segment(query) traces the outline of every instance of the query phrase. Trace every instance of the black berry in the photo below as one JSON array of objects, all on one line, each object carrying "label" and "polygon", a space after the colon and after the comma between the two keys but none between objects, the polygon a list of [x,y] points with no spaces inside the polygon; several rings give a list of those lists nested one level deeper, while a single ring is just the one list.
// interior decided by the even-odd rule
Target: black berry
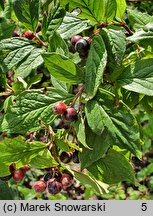
[{"label": "black berry", "polygon": [[48,172],[44,177],[44,181],[46,182],[53,177],[53,172]]},{"label": "black berry", "polygon": [[60,156],[60,158],[61,162],[65,163],[69,163],[72,159],[72,153],[70,152],[62,152]]},{"label": "black berry", "polygon": [[89,49],[90,48],[90,44],[89,43],[86,39],[82,38],[83,39],[78,40],[76,44],[75,45],[75,50],[80,54],[86,53]]},{"label": "black berry", "polygon": [[73,154],[72,159],[74,163],[79,163],[79,159],[78,154],[79,152],[78,151],[74,151]]},{"label": "black berry", "polygon": [[62,188],[62,184],[59,182],[54,178],[50,179],[47,183],[48,192],[54,195],[60,192]]}]

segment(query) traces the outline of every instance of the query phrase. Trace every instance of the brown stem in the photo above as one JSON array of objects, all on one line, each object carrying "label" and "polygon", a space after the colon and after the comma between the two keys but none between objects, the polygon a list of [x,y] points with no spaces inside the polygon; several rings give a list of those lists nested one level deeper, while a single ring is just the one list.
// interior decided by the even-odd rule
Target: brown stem
[{"label": "brown stem", "polygon": [[47,48],[48,48],[48,44],[47,46],[39,37],[38,34],[35,34],[35,38],[40,42],[40,44]]},{"label": "brown stem", "polygon": [[121,25],[129,34],[131,36],[135,33],[127,26],[125,22],[122,22]]},{"label": "brown stem", "polygon": [[49,126],[48,129],[49,129],[50,139],[49,150],[51,150],[53,156],[56,162],[59,163],[59,161],[55,146],[54,141],[53,143],[54,132],[51,126]]},{"label": "brown stem", "polygon": [[73,107],[77,99],[80,98],[84,90],[84,85],[82,85],[79,90],[77,94],[75,95],[75,99],[73,101],[70,105],[70,107]]},{"label": "brown stem", "polygon": [[102,23],[98,26],[98,29],[89,37],[88,41],[90,42],[92,38],[100,33],[103,28],[108,26],[110,24]]}]

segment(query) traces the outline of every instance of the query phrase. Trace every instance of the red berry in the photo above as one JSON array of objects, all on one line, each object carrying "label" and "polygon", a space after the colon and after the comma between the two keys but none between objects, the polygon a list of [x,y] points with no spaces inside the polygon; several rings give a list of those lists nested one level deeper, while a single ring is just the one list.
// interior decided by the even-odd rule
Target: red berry
[{"label": "red berry", "polygon": [[63,175],[61,179],[62,188],[65,190],[72,185],[73,181],[72,177],[69,175]]},{"label": "red berry", "polygon": [[34,188],[36,192],[44,192],[46,189],[46,183],[44,181],[40,180],[34,183]]},{"label": "red berry", "polygon": [[30,39],[31,40],[35,37],[34,33],[31,31],[29,30],[25,32],[23,36],[26,38]]},{"label": "red berry", "polygon": [[62,184],[59,182],[54,178],[53,178],[49,180],[48,180],[47,184],[48,188],[48,192],[54,195],[60,192],[62,188]]},{"label": "red berry", "polygon": [[17,182],[23,181],[22,180],[24,177],[24,172],[20,169],[16,170],[15,170],[12,175],[13,179]]},{"label": "red berry", "polygon": [[77,112],[74,108],[70,107],[71,108],[67,108],[64,114],[64,116],[66,120],[71,122],[76,120],[77,118]]},{"label": "red berry", "polygon": [[58,115],[64,114],[64,112],[65,112],[67,107],[66,106],[64,102],[60,101],[56,103],[55,104],[53,108],[54,113],[56,113]]},{"label": "red berry", "polygon": [[24,172],[24,173],[29,170],[30,170],[30,166],[29,165],[26,165],[20,169]]},{"label": "red berry", "polygon": [[80,35],[75,35],[71,38],[71,42],[72,46],[76,46],[75,45],[80,39],[82,39],[82,36]]}]

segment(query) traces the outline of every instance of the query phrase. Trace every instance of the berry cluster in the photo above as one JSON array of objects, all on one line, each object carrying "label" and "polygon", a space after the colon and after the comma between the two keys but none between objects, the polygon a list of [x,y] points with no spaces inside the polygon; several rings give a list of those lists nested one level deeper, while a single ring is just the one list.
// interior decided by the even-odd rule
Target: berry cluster
[{"label": "berry cluster", "polygon": [[71,39],[71,43],[75,50],[76,51],[78,52],[81,59],[86,59],[88,55],[89,50],[90,48],[89,39],[87,39],[83,37],[80,35],[74,35]]},{"label": "berry cluster", "polygon": [[69,122],[75,121],[77,118],[77,111],[72,107],[67,107],[63,101],[60,101],[56,103],[55,104],[53,108],[54,113],[58,115],[63,115],[64,119]]},{"label": "berry cluster", "polygon": [[65,190],[70,187],[73,183],[73,176],[69,173],[65,171],[61,172],[58,168],[52,167],[45,170],[49,171],[45,174],[45,175],[43,179],[44,180],[40,180],[34,183],[34,188],[36,192],[44,192],[47,188],[47,190],[50,194],[54,195],[60,192],[61,192],[62,189]]},{"label": "berry cluster", "polygon": [[30,168],[28,165],[26,165],[19,169],[16,169],[16,165],[14,163],[10,165],[10,170],[11,174],[6,176],[0,177],[0,180],[5,181],[7,181],[11,179],[12,178],[17,182],[18,182],[22,181],[24,177],[26,172],[31,169]]}]

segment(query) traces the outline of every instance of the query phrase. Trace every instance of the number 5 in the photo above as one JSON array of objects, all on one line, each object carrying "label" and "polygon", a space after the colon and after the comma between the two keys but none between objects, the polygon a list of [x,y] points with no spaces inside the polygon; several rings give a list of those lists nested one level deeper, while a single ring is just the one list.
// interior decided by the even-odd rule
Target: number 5
[{"label": "number 5", "polygon": [[147,203],[142,203],[141,208],[142,211],[146,211],[147,209]]}]

